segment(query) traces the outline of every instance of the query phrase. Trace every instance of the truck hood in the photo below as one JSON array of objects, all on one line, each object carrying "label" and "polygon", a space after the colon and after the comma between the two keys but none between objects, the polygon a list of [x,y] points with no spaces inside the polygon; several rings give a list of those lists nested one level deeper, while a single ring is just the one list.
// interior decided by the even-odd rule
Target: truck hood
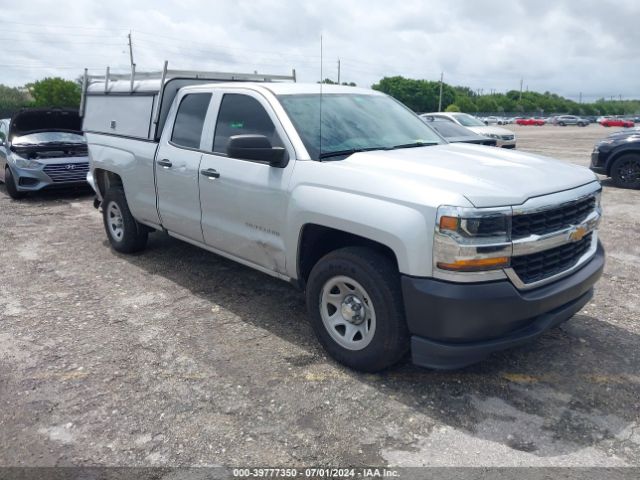
[{"label": "truck hood", "polygon": [[486,207],[520,205],[530,198],[575,188],[596,181],[597,177],[587,168],[532,154],[503,149],[459,143],[388,151],[376,151],[356,153],[343,160],[334,162],[344,168],[362,170],[362,177],[366,177],[367,172],[375,172],[396,185],[405,183],[407,188],[419,188],[450,191],[462,195],[476,207]]},{"label": "truck hood", "polygon": [[62,131],[74,133],[82,135],[81,120],[77,109],[45,108],[40,109],[25,109],[15,114],[11,119],[9,131],[9,138],[17,137],[33,133],[42,132]]}]

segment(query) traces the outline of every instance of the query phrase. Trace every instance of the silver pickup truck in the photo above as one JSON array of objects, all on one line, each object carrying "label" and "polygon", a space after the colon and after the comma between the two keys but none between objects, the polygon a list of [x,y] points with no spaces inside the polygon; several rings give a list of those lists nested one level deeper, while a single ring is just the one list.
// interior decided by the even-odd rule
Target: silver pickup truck
[{"label": "silver pickup truck", "polygon": [[588,169],[534,155],[482,146],[448,143],[403,105],[378,91],[350,87],[282,82],[282,78],[218,74],[190,76],[165,70],[158,79],[87,79],[82,109],[90,159],[89,181],[95,188],[109,242],[120,253],[143,250],[149,232],[160,231],[293,284],[305,292],[311,323],[322,346],[337,360],[357,370],[376,371],[394,364],[410,351],[414,364],[433,368],[457,368],[479,361],[493,352],[524,343],[567,320],[590,300],[604,264],[604,253],[598,238],[601,186]]}]

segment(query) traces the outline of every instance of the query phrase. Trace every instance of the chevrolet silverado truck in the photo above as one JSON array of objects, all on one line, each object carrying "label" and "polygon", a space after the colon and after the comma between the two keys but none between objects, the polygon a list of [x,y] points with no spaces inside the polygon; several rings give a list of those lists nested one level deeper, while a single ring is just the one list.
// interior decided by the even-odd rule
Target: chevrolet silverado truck
[{"label": "chevrolet silverado truck", "polygon": [[589,169],[530,154],[467,144],[449,144],[403,104],[380,92],[354,87],[286,82],[276,76],[172,73],[165,68],[159,78],[86,78],[82,106],[90,163],[89,182],[93,185],[109,242],[116,251],[127,253],[143,250],[150,232],[159,231],[291,283],[305,292],[310,321],[320,343],[334,359],[354,369],[373,372],[393,365],[410,352],[414,364],[437,369],[458,368],[480,361],[492,353],[531,341],[573,316],[592,298],[594,285],[603,271],[604,253],[598,237],[601,185]]}]

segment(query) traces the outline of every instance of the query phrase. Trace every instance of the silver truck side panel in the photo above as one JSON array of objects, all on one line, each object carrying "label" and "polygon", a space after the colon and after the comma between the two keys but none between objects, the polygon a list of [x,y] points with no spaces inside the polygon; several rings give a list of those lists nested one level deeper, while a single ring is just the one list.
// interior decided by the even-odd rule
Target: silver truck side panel
[{"label": "silver truck side panel", "polygon": [[363,237],[389,247],[395,254],[400,272],[405,274],[428,277],[432,274],[431,253],[435,212],[431,209],[391,202],[387,199],[363,195],[359,192],[353,192],[328,189],[319,185],[302,185],[295,187],[291,195],[286,223],[287,227],[285,244],[287,275],[292,278],[298,278],[297,262],[299,235],[305,225],[312,224],[328,227]]},{"label": "silver truck side panel", "polygon": [[134,217],[143,223],[160,224],[156,203],[156,196],[154,176],[154,159],[157,147],[157,143],[104,134],[86,133],[89,151],[90,167],[92,174],[97,179],[95,169],[102,169],[119,175],[122,180],[129,207]]},{"label": "silver truck side panel", "polygon": [[145,139],[149,139],[155,96],[139,95],[107,96],[90,95],[86,96],[86,106],[83,127],[84,131],[105,133]]},{"label": "silver truck side panel", "polygon": [[200,196],[202,208],[202,230],[207,244],[276,272],[285,273],[285,255],[284,234],[286,230],[286,211],[289,200],[288,185],[294,165],[292,160],[286,168],[275,168],[263,163],[240,160],[212,154],[203,154],[201,169],[213,168],[221,174],[217,179],[200,178]]},{"label": "silver truck side panel", "polygon": [[167,143],[160,146],[158,150],[158,160],[171,162],[171,167],[166,167],[156,163],[156,177],[158,208],[162,221],[163,227],[170,231],[192,239],[199,242],[203,242],[203,236],[201,224],[201,211],[199,191],[200,164],[202,153],[197,150],[182,149]]}]

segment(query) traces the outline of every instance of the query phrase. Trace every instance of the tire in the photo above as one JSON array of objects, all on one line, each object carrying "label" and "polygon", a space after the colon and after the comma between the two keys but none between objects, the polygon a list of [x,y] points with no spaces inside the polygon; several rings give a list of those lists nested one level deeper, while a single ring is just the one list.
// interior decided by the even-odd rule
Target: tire
[{"label": "tire", "polygon": [[559,125],[564,127],[565,125],[566,127],[566,123],[562,122],[559,122]]},{"label": "tire", "polygon": [[[360,247],[348,247],[331,252],[318,261],[310,273],[307,284],[306,297],[312,327],[319,341],[329,355],[339,362],[353,369],[366,372],[376,372],[396,364],[409,349],[409,336],[405,320],[399,273],[393,261],[372,249]],[[332,320],[337,323],[330,325]]]},{"label": "tire", "polygon": [[134,253],[143,250],[146,245],[148,237],[148,228],[138,223],[132,215],[127,203],[124,191],[121,187],[112,187],[106,193],[102,202],[103,214],[103,222],[107,236],[113,249],[122,253]]},{"label": "tire", "polygon": [[5,183],[7,191],[10,197],[15,200],[18,200],[26,197],[27,193],[18,190],[16,186],[14,178],[9,167],[5,167]]},{"label": "tire", "polygon": [[625,154],[616,159],[613,163],[610,170],[610,175],[613,181],[614,185],[620,188],[636,189],[640,189],[640,154]]}]

